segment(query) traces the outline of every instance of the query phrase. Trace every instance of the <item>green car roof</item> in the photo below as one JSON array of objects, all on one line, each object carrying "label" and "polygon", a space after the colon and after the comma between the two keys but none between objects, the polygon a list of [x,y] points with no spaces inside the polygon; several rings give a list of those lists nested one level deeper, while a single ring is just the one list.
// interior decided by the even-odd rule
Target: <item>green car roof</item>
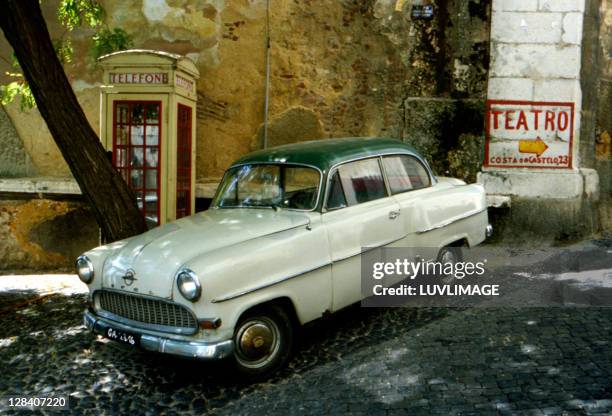
[{"label": "green car roof", "polygon": [[397,139],[368,137],[355,137],[352,138],[324,139],[280,146],[253,152],[237,160],[233,165],[256,163],[293,163],[311,165],[326,173],[333,165],[346,161],[386,153],[409,153],[419,155],[413,147]]}]

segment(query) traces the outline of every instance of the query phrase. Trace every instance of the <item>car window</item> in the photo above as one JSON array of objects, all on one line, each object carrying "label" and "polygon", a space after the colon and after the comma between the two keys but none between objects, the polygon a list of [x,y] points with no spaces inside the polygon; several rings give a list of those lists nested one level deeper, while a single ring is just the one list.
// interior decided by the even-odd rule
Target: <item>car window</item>
[{"label": "car window", "polygon": [[378,199],[387,196],[384,181],[378,159],[365,159],[341,165],[338,169],[340,178],[347,202],[349,206]]},{"label": "car window", "polygon": [[415,158],[410,156],[403,155],[401,156],[391,156],[383,158],[384,166],[387,178],[392,194],[395,194],[412,190],[423,188],[430,186],[430,180],[429,175],[425,167]]},{"label": "car window", "polygon": [[327,199],[327,209],[337,209],[342,208],[347,206],[346,200],[340,179],[339,173],[337,170],[332,177],[329,185],[329,189]]},{"label": "car window", "polygon": [[279,199],[280,193],[279,179],[280,177],[280,167],[272,165],[262,165],[255,168],[243,167],[244,176],[241,179],[240,186],[236,186],[235,193],[238,200],[259,201]]},{"label": "car window", "polygon": [[315,208],[317,200],[320,178],[319,172],[313,168],[287,165],[263,164],[254,164],[237,166],[229,169],[224,176],[212,205],[218,208],[227,208],[262,207],[273,208],[277,207],[304,210],[310,210]]},{"label": "car window", "polygon": [[298,167],[284,169],[284,195],[281,206],[284,207],[298,209],[310,209],[315,206],[318,193],[319,177],[319,172],[311,168]]}]

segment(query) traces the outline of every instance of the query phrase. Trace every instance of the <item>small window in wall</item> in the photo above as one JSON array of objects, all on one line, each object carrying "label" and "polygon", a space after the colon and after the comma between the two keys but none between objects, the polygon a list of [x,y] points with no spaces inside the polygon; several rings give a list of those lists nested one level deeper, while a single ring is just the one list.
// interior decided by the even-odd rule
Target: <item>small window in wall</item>
[{"label": "small window in wall", "polygon": [[114,101],[113,134],[113,164],[136,195],[137,203],[144,216],[149,227],[153,227],[159,225],[159,188],[160,173],[159,169],[160,129],[160,118],[161,102],[143,101]]},{"label": "small window in wall", "polygon": [[192,108],[179,103],[178,108],[177,137],[177,173],[176,206],[176,219],[190,215],[191,211],[191,167],[192,149],[191,145],[192,123]]},{"label": "small window in wall", "polygon": [[424,188],[430,186],[430,177],[425,167],[414,157],[402,155],[403,156],[391,156],[383,158],[384,166],[387,177],[392,194],[396,194],[412,190]]},{"label": "small window in wall", "polygon": [[387,196],[384,181],[378,159],[374,158],[352,162],[342,165],[338,169],[341,183],[345,193],[345,196],[349,206],[374,200]]}]

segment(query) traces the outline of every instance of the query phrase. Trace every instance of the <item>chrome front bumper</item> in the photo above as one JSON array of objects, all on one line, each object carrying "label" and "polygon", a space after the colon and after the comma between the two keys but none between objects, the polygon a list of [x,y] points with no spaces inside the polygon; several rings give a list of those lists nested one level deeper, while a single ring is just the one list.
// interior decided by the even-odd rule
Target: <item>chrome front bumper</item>
[{"label": "chrome front bumper", "polygon": [[194,358],[204,360],[216,360],[228,357],[233,354],[234,346],[232,339],[213,343],[200,341],[181,341],[163,337],[147,334],[142,332],[137,329],[100,317],[88,310],[84,314],[83,318],[85,326],[95,334],[105,335],[108,329],[110,328],[141,334],[140,347],[145,350],[184,357]]}]

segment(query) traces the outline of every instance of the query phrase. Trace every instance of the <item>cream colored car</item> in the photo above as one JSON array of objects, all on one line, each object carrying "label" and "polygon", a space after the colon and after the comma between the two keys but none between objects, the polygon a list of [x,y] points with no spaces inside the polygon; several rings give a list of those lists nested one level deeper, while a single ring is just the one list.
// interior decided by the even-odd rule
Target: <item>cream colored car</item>
[{"label": "cream colored car", "polygon": [[242,158],[227,170],[209,210],[159,227],[137,236],[93,249],[77,259],[78,274],[90,289],[90,306],[84,316],[85,325],[97,334],[151,351],[203,359],[233,358],[239,370],[253,375],[274,371],[286,362],[292,348],[294,331],[301,325],[361,300],[360,263],[362,247],[440,247],[440,256],[452,261],[457,245],[478,245],[489,231],[484,189],[478,185],[467,185],[460,180],[434,177],[426,161],[411,147],[397,140],[373,138],[348,138],[301,143],[254,152]]}]

